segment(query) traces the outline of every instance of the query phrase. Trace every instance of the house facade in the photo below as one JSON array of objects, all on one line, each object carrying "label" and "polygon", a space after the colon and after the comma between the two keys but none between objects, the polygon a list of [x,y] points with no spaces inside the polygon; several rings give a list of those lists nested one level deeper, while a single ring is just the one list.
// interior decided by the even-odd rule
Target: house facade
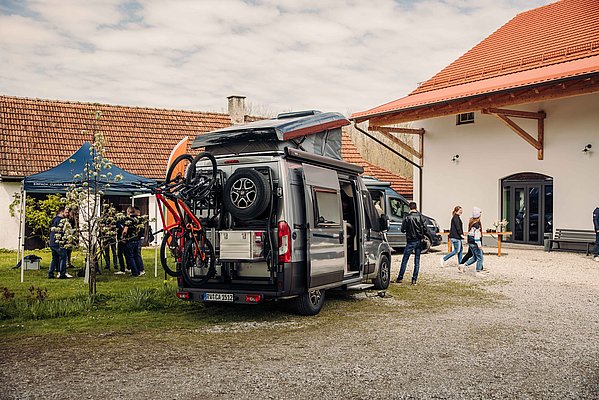
[{"label": "house facade", "polygon": [[414,179],[415,198],[425,213],[436,218],[442,228],[448,229],[453,206],[461,205],[467,218],[474,206],[483,208],[483,229],[494,228],[493,221],[505,219],[509,222],[507,229],[513,233],[508,240],[515,243],[542,244],[544,234],[551,234],[556,228],[593,229],[592,210],[599,205],[599,186],[596,181],[599,168],[599,9],[595,0],[562,0],[518,15],[476,46],[405,97],[351,116],[357,122],[367,123],[370,130],[393,134],[399,124],[411,121],[411,126],[422,130],[423,144],[422,158],[412,157],[422,167],[422,180]]},{"label": "house facade", "polygon": [[[184,138],[189,137],[189,144],[197,135],[229,126],[263,118],[245,115],[244,97],[232,96],[228,98],[228,113],[216,113],[145,108],[0,96],[0,227],[0,248],[16,249],[18,245],[19,218],[9,216],[9,207],[14,195],[20,193],[23,178],[52,168],[70,157],[86,141],[92,141],[94,131],[101,131],[105,138],[108,158],[121,168],[138,175],[159,181],[164,179],[171,150]],[[343,136],[342,155],[350,161],[363,166],[368,174],[390,182],[397,191],[409,197],[412,192],[412,181],[372,164],[363,159],[347,135]],[[123,196],[109,199],[122,209],[133,203],[151,217],[159,216],[154,197],[146,195],[133,199]],[[27,248],[41,245],[29,240]],[[160,221],[156,221],[155,230],[161,229]],[[95,118],[99,111],[101,117]],[[188,152],[193,152],[188,145]]]}]

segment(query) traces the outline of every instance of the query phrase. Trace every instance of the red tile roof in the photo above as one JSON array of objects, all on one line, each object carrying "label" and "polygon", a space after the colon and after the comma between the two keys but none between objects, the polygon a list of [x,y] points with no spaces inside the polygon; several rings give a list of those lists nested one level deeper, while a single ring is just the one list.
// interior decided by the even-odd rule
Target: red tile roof
[{"label": "red tile roof", "polygon": [[597,74],[599,70],[599,4],[597,0],[563,0],[519,14],[477,45],[416,89],[409,96],[363,112],[355,113],[351,118],[356,118],[377,115],[419,106],[486,93],[587,74]]},{"label": "red tile roof", "polygon": [[353,142],[349,135],[344,132],[342,138],[342,157],[345,161],[364,167],[364,174],[372,176],[382,181],[391,183],[391,187],[396,191],[401,194],[409,200],[413,198],[413,182],[409,179],[391,172],[385,169],[368,162],[362,156]]},{"label": "red tile roof", "polygon": [[[52,168],[69,157],[86,141],[92,141],[91,131],[96,123],[94,112],[101,111],[99,125],[107,140],[107,157],[120,167],[130,172],[153,179],[163,179],[169,154],[174,146],[185,136],[189,136],[192,142],[196,135],[229,126],[231,117],[227,114],[132,107],[0,96],[0,178],[20,178]],[[366,173],[394,184],[394,188],[407,197],[412,196],[412,181],[366,162],[348,137],[344,137],[342,153],[346,160],[365,167]],[[256,121],[263,117],[246,116],[246,121]]]},{"label": "red tile roof", "polygon": [[0,177],[21,177],[40,172],[55,166],[71,155],[86,141],[93,141],[91,132],[96,122],[93,114],[98,110],[103,114],[97,122],[107,141],[107,157],[120,167],[132,173],[155,179],[162,179],[165,174],[166,163],[172,148],[186,135],[192,139],[198,134],[230,126],[230,117],[226,114],[131,107],[0,96]]}]

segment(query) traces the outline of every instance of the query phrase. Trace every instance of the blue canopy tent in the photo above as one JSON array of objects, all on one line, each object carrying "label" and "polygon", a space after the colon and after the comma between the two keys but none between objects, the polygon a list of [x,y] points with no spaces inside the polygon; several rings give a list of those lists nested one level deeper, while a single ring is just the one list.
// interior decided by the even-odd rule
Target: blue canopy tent
[{"label": "blue canopy tent", "polygon": [[[85,168],[92,165],[95,154],[90,142],[85,142],[72,156],[58,165],[46,171],[26,177],[23,182],[23,191],[35,193],[65,193],[71,184],[82,185],[86,175],[84,172]],[[149,189],[157,184],[154,180],[139,176],[128,172],[113,164],[110,168],[103,168],[98,178],[99,188],[107,195],[120,195],[127,194],[131,195],[151,192]],[[114,180],[117,175],[123,176],[119,181]],[[106,178],[101,176],[106,174]]]},{"label": "blue canopy tent", "polygon": [[[71,185],[83,185],[86,181],[90,182],[85,171],[86,167],[93,165],[95,153],[91,143],[85,142],[73,155],[58,165],[48,170],[24,178],[21,193],[22,205],[25,205],[26,193],[66,193]],[[156,185],[156,181],[127,172],[115,165],[110,165],[102,168],[97,179],[97,189],[105,195],[136,195],[151,192],[151,188]],[[19,250],[21,254],[21,283],[24,279],[24,239],[25,225],[24,210],[22,206],[20,215]],[[117,176],[123,177],[117,180]]]}]

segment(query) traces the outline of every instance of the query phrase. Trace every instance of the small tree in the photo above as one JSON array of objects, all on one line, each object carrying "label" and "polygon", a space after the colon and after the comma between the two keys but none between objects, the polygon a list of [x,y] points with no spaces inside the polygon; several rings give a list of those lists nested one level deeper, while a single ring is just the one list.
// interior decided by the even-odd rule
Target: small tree
[{"label": "small tree", "polygon": [[[111,182],[115,183],[122,179],[121,175],[113,175],[110,170],[113,165],[111,161],[105,157],[106,150],[105,139],[100,128],[99,121],[101,117],[101,112],[97,110],[94,114],[95,121],[92,132],[93,142],[90,148],[90,160],[84,168],[82,173],[74,176],[73,182],[69,187],[63,201],[66,206],[71,209],[76,208],[79,214],[79,225],[77,229],[77,235],[80,247],[86,252],[86,275],[89,285],[89,295],[93,297],[96,293],[96,270],[102,250],[101,238],[107,234],[106,229],[100,217],[101,211],[116,214],[116,210],[99,209],[106,189],[110,187]],[[68,239],[63,243],[68,246]]]}]

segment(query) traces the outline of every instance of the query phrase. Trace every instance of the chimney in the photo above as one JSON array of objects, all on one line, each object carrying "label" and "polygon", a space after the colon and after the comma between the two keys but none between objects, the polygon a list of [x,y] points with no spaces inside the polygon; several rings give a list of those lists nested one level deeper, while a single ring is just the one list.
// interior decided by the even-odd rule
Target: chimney
[{"label": "chimney", "polygon": [[234,125],[244,124],[245,120],[245,96],[228,96],[228,114],[230,115],[231,123]]}]

